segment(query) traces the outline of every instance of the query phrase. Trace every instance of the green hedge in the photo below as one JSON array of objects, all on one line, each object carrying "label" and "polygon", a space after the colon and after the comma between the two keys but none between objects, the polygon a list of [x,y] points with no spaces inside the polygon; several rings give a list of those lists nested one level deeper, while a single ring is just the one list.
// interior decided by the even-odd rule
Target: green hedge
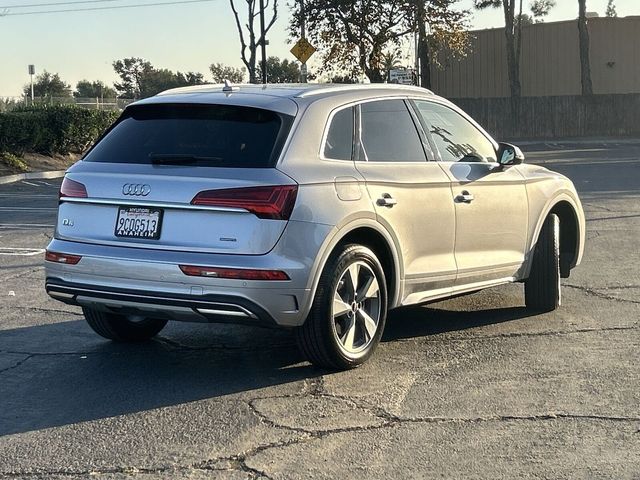
[{"label": "green hedge", "polygon": [[45,106],[24,107],[5,113],[0,113],[0,152],[7,152],[17,154],[28,152],[40,153],[45,155],[79,153],[83,152],[119,117],[119,112],[83,109],[73,106]]}]

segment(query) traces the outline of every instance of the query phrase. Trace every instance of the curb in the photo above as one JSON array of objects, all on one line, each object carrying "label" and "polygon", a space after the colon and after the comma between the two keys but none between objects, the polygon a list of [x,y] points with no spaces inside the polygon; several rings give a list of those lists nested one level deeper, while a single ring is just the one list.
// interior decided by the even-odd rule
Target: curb
[{"label": "curb", "polygon": [[23,180],[36,179],[51,179],[63,177],[66,171],[67,170],[59,170],[57,171],[33,172],[4,176],[0,176],[0,185],[5,184],[11,183]]}]

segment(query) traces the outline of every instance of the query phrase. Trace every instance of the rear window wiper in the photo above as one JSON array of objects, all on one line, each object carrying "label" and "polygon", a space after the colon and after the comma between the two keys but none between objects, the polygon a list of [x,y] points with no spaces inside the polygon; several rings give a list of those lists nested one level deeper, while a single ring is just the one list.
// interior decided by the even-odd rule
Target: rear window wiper
[{"label": "rear window wiper", "polygon": [[205,156],[200,156],[188,154],[160,154],[152,153],[148,155],[153,164],[191,164],[201,162],[219,162],[223,160],[221,157]]}]

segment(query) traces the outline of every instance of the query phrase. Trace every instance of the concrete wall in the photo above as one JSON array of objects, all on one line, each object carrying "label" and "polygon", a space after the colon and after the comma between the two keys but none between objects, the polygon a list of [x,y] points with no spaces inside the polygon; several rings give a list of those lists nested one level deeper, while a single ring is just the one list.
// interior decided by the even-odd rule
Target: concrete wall
[{"label": "concrete wall", "polygon": [[[541,96],[579,95],[581,91],[577,20],[563,22],[543,23],[523,27],[521,70],[522,93],[524,97]],[[451,98],[510,97],[506,59],[504,31],[500,28],[472,32],[472,49],[468,56],[460,61],[443,57],[444,70],[432,66],[432,88],[437,94]],[[640,93],[640,16],[619,18],[589,18],[591,68],[595,94],[607,94]]]},{"label": "concrete wall", "polygon": [[640,94],[611,94],[613,95],[573,96],[524,97],[514,102],[511,98],[467,98],[451,99],[455,103],[468,113],[498,140],[505,139],[532,139],[595,136],[640,136]]}]

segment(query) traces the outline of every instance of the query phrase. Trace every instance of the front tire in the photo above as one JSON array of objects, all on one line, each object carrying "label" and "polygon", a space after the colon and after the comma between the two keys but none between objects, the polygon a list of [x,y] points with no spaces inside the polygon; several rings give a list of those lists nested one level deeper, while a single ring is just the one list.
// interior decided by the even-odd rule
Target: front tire
[{"label": "front tire", "polygon": [[155,336],[163,329],[168,320],[149,318],[143,318],[134,321],[131,317],[109,313],[83,307],[83,313],[88,324],[96,333],[105,338],[119,342],[141,342],[149,339]]},{"label": "front tire", "polygon": [[310,313],[304,324],[296,330],[296,338],[300,349],[309,361],[318,366],[331,369],[343,370],[357,367],[366,361],[374,352],[380,340],[385,326],[387,309],[387,293],[384,273],[380,262],[371,250],[363,246],[350,244],[346,246],[330,258],[322,273]]},{"label": "front tire", "polygon": [[544,312],[552,311],[559,307],[561,303],[560,270],[560,256],[559,252],[560,238],[560,226],[559,217],[555,214],[550,214],[546,219],[534,250],[531,271],[529,277],[525,282],[525,303],[528,308],[535,311]]}]

